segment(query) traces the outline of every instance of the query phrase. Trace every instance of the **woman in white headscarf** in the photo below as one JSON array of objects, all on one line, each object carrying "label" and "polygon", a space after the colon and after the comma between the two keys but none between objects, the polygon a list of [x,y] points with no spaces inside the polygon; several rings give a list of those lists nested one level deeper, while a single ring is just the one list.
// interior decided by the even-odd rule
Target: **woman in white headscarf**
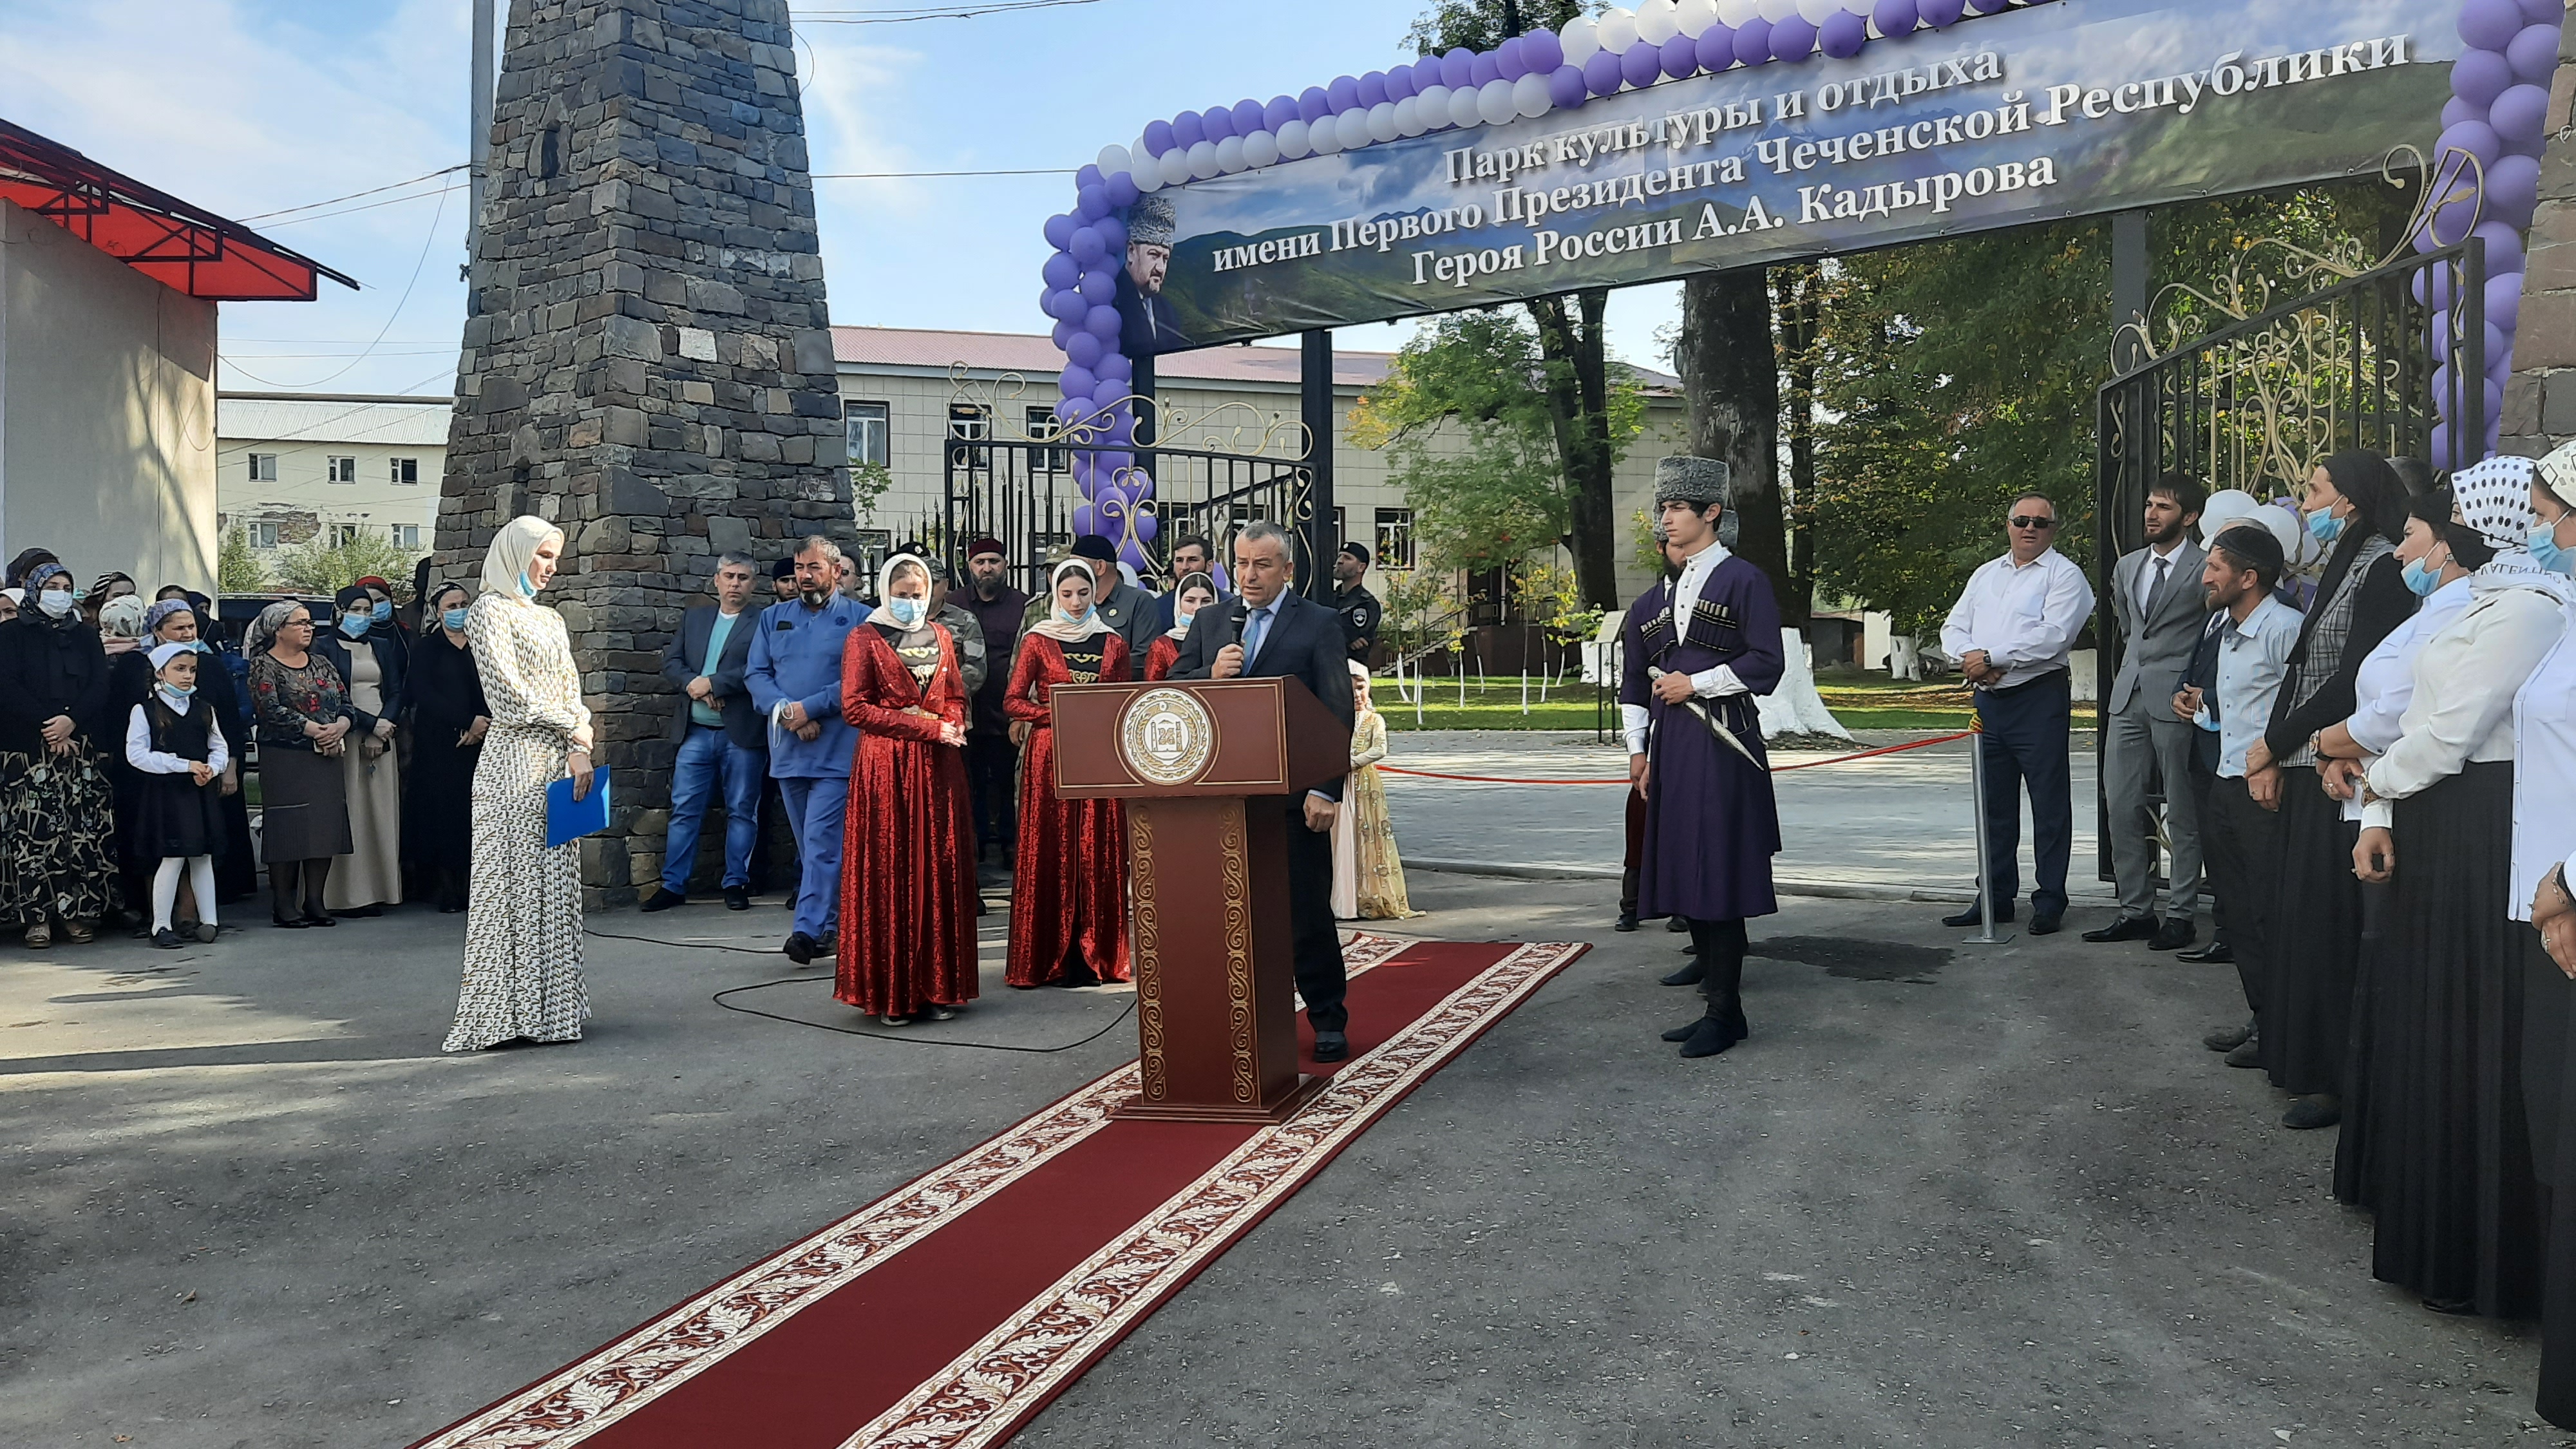
[{"label": "woman in white headscarf", "polygon": [[1403,919],[1422,914],[1411,908],[1378,765],[1388,754],[1388,734],[1384,719],[1373,707],[1367,668],[1355,661],[1350,663],[1356,715],[1350,743],[1350,769],[1343,797],[1346,808],[1336,814],[1333,831],[1334,861],[1333,914],[1340,919]]},{"label": "woman in white headscarf", "polygon": [[1046,617],[1031,625],[1023,636],[1003,704],[1011,720],[1028,727],[1021,769],[1018,836],[1006,981],[1010,986],[1087,985],[1132,977],[1126,933],[1128,845],[1123,807],[1114,799],[1061,800],[1054,791],[1054,735],[1050,696],[1056,685],[1127,681],[1132,677],[1129,647],[1097,613],[1089,562],[1076,557],[1053,570]]},{"label": "woman in white headscarf", "polygon": [[2398,738],[2367,768],[2364,828],[2353,854],[2357,874],[2395,882],[2374,980],[2374,1095],[2363,1192],[2377,1214],[2373,1274],[2414,1291],[2437,1310],[2529,1318],[2539,1306],[2543,1223],[2521,1076],[2527,930],[2512,920],[2515,696],[2566,630],[2570,580],[2540,567],[2527,546],[2533,519],[2531,459],[2494,458],[2454,475],[2456,514],[2442,541],[2470,575],[2471,603],[2421,648]]},{"label": "woman in white headscarf", "polygon": [[504,526],[491,544],[465,628],[490,710],[490,724],[473,780],[473,831],[467,939],[458,1011],[445,1051],[477,1050],[510,1040],[576,1041],[589,1014],[583,971],[582,902],[576,845],[546,846],[547,788],[569,775],[580,799],[593,787],[591,716],[581,699],[578,673],[561,616],[534,600],[555,574],[565,537],[555,525],[524,515]]}]

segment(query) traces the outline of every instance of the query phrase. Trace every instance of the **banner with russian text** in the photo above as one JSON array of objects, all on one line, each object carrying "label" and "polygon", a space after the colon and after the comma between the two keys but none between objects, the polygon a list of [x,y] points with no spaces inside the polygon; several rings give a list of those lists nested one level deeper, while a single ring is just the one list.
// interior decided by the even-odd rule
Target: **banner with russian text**
[{"label": "banner with russian text", "polygon": [[2374,172],[2401,145],[2430,151],[2460,51],[2454,0],[2081,0],[1872,44],[1858,57],[1727,71],[1600,98],[1532,120],[1414,137],[1169,188],[1145,200],[1168,218],[1172,241],[1152,295],[1122,302],[1154,312],[1150,338],[1166,351],[1740,267]]}]

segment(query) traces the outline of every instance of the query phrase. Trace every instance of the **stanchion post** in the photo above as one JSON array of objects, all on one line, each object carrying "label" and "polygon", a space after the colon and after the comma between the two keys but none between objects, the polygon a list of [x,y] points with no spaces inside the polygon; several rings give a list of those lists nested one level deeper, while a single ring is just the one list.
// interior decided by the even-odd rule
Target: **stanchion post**
[{"label": "stanchion post", "polygon": [[2012,938],[1995,935],[1996,907],[1992,897],[1992,881],[1987,854],[1989,826],[1984,813],[1985,788],[1982,743],[1983,724],[1981,714],[1974,713],[1972,693],[1972,720],[1970,733],[1972,794],[1978,901],[1981,924],[1979,935],[1968,938],[1970,944],[2001,944]]}]

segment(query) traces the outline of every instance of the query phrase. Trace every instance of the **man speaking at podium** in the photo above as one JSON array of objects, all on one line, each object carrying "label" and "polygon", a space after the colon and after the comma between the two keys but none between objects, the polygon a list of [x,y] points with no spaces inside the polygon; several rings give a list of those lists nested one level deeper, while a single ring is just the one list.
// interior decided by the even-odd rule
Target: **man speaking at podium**
[{"label": "man speaking at podium", "polygon": [[[1234,543],[1234,583],[1240,595],[1230,611],[1204,610],[1192,624],[1171,677],[1183,680],[1221,680],[1243,677],[1298,678],[1348,730],[1355,716],[1341,616],[1294,593],[1290,536],[1276,524],[1253,521],[1239,530]],[[1339,777],[1288,803],[1287,854],[1295,975],[1314,1035],[1317,1062],[1339,1061],[1347,1054],[1344,962],[1330,904],[1332,867],[1330,835],[1344,784]]]}]

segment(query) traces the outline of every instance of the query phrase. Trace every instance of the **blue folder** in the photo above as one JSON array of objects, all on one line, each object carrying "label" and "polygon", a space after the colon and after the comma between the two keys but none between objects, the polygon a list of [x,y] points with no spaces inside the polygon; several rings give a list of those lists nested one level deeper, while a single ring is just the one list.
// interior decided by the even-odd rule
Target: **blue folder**
[{"label": "blue folder", "polygon": [[563,845],[582,836],[604,830],[608,826],[611,771],[604,766],[595,770],[591,789],[586,799],[576,801],[573,797],[573,781],[567,777],[552,782],[547,787],[546,844],[549,848]]}]

